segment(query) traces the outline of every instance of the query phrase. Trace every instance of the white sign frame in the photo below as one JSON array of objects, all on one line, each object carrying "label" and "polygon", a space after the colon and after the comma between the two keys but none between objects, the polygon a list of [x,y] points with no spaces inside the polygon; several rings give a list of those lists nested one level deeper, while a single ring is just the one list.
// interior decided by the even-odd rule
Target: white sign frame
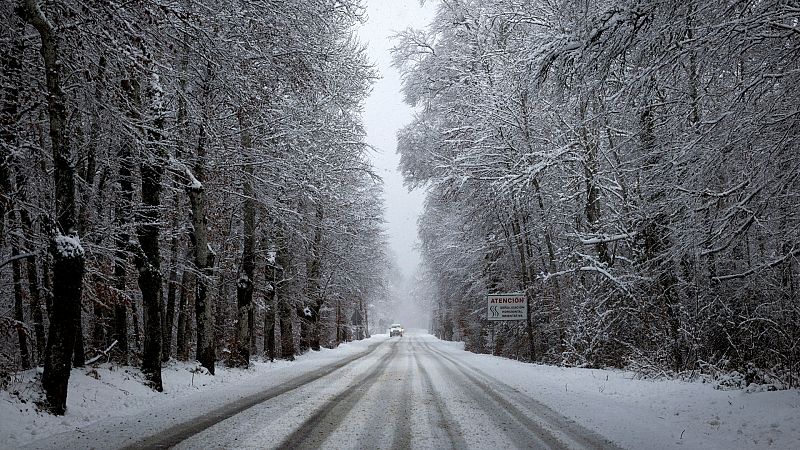
[{"label": "white sign frame", "polygon": [[524,293],[516,292],[510,293],[487,294],[487,320],[492,321],[505,321],[526,320],[528,317],[528,306],[527,299]]}]

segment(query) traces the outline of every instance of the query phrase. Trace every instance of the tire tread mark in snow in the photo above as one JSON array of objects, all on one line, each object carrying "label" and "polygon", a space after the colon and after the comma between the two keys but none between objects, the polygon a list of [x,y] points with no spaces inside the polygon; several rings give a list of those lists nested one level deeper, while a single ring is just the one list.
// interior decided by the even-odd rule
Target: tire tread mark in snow
[{"label": "tire tread mark in snow", "polygon": [[317,369],[299,377],[290,380],[279,385],[222,406],[188,422],[175,425],[163,431],[125,447],[125,450],[129,450],[145,448],[170,448],[210,427],[247,409],[321,378],[375,351],[382,342],[370,346],[364,351],[327,366]]},{"label": "tire tread mark in snow", "polygon": [[414,358],[418,369],[422,375],[424,383],[427,387],[433,400],[435,408],[441,420],[442,427],[447,435],[451,445],[450,448],[455,449],[463,449],[468,447],[463,437],[459,428],[458,424],[449,419],[450,414],[445,405],[440,395],[435,389],[430,375],[425,368],[419,361],[419,357],[416,351],[416,345],[414,345]]},{"label": "tire tread mark in snow", "polygon": [[[482,380],[468,373],[462,364],[448,356],[443,352],[432,348],[426,342],[425,346],[432,352],[451,363],[466,377],[481,388],[498,403],[505,407],[514,418],[525,426],[534,431],[549,443],[554,442],[558,444],[558,448],[565,448],[565,444],[560,441],[557,437],[527,416],[526,414],[487,384],[485,380],[489,380],[507,392],[513,391],[515,400],[524,404],[525,408],[547,423],[560,431],[575,443],[586,448],[611,449],[618,449],[619,447],[605,437],[585,428],[560,414],[543,404],[523,394],[516,389],[477,369],[471,367],[467,368],[485,379]],[[524,403],[521,399],[526,399]]]},{"label": "tire tread mark in snow", "polygon": [[[566,449],[567,447],[541,426],[527,417],[514,406],[491,390],[488,386],[470,375],[458,364],[448,358],[433,358],[452,379],[466,379],[467,383],[453,383],[471,398],[477,406],[486,411],[489,418],[496,424],[499,429],[506,431],[505,435],[511,440],[516,448],[531,448]],[[434,354],[441,355],[426,344],[424,344],[428,351]],[[494,405],[494,410],[489,410],[490,405]],[[508,419],[504,421],[499,416],[504,416]],[[473,387],[469,386],[470,382]]]},{"label": "tire tread mark in snow", "polygon": [[[391,360],[397,354],[397,343],[395,341],[390,352],[383,356],[369,373],[357,380],[349,387],[322,406],[310,417],[305,421],[277,447],[289,449],[304,448],[319,448],[324,441],[341,423],[347,414],[376,382]],[[324,420],[330,416],[329,422]],[[314,431],[320,431],[314,435]]]},{"label": "tire tread mark in snow", "polygon": [[406,350],[406,358],[407,360],[406,369],[403,375],[403,381],[399,401],[401,407],[396,421],[392,439],[392,449],[407,449],[411,447],[411,420],[410,407],[413,403],[412,381],[413,367],[413,360]]}]

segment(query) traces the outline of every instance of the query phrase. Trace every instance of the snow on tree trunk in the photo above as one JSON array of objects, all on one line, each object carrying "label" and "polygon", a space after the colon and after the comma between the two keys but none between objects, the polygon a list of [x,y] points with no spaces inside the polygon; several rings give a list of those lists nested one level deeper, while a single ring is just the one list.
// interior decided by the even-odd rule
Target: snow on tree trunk
[{"label": "snow on tree trunk", "polygon": [[62,85],[62,64],[57,32],[36,0],[23,0],[15,11],[38,31],[41,41],[41,52],[44,62],[48,103],[49,131],[53,157],[54,197],[56,201],[54,230],[50,245],[50,251],[53,257],[53,283],[52,290],[53,300],[42,382],[47,398],[48,407],[54,414],[63,415],[66,409],[67,387],[70,374],[73,349],[76,334],[74,318],[79,315],[84,267],[84,252],[76,233],[75,174],[73,155],[66,129],[67,122],[66,100]]}]

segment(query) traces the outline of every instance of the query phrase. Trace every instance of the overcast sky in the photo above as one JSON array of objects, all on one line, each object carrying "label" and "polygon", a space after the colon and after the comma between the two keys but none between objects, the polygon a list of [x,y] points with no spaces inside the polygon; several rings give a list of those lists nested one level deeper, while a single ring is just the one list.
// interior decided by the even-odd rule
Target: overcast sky
[{"label": "overcast sky", "polygon": [[402,177],[398,170],[399,156],[396,152],[396,133],[401,127],[410,122],[412,115],[411,108],[403,103],[400,91],[401,84],[398,72],[391,65],[390,49],[393,45],[390,39],[393,34],[408,27],[420,28],[426,26],[433,17],[433,1],[421,7],[418,0],[366,0],[368,20],[359,30],[360,39],[367,45],[368,58],[375,64],[381,77],[375,84],[372,92],[365,105],[364,120],[368,141],[376,150],[372,157],[373,163],[379,175],[383,178],[386,198],[386,225],[392,249],[396,256],[399,267],[408,278],[413,274],[420,260],[417,244],[417,218],[421,212],[424,196],[421,191],[409,192],[403,185]]}]

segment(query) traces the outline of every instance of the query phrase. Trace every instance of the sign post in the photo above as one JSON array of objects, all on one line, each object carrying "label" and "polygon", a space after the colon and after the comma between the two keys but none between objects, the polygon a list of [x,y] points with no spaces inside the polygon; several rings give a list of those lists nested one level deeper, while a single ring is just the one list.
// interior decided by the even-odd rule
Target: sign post
[{"label": "sign post", "polygon": [[524,293],[503,293],[499,294],[487,294],[487,319],[491,321],[522,320],[526,320],[528,313],[528,307],[525,295]]}]

